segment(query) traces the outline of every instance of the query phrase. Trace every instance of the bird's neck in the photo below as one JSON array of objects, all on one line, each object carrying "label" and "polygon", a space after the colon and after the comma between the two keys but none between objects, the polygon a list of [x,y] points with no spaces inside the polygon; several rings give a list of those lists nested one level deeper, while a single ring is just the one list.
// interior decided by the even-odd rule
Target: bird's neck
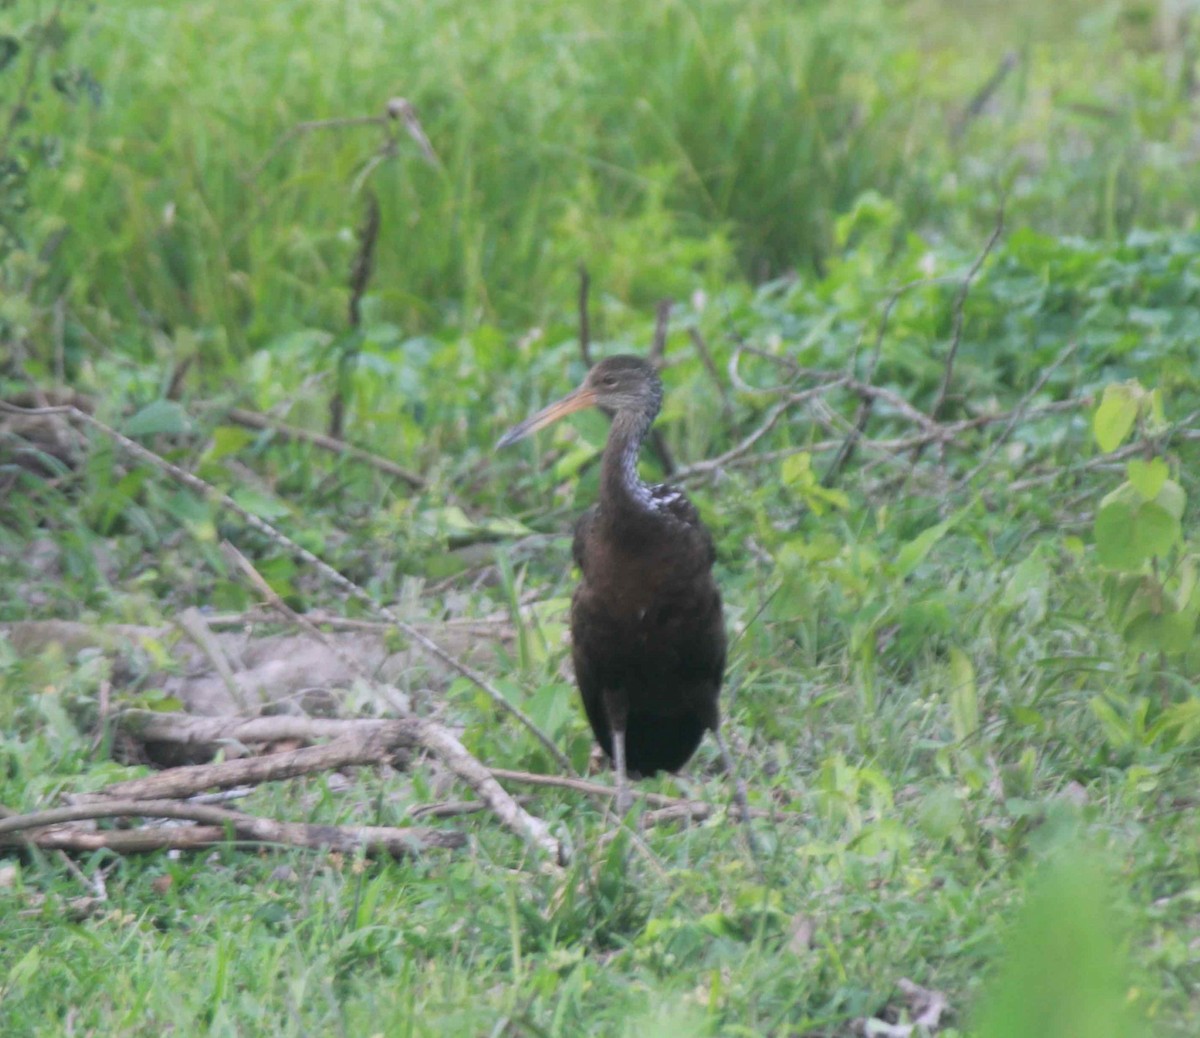
[{"label": "bird's neck", "polygon": [[623,410],[614,417],[602,461],[601,474],[601,494],[602,510],[613,522],[620,523],[627,520],[659,515],[649,487],[639,479],[637,468],[638,457],[641,445],[649,430],[653,417]]}]

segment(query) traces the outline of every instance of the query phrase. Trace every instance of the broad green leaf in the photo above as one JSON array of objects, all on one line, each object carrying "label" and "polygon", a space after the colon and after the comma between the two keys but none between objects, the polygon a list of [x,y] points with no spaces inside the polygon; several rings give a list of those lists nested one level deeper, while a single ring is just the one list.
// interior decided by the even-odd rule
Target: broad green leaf
[{"label": "broad green leaf", "polygon": [[212,433],[212,442],[205,456],[205,460],[212,462],[239,451],[255,440],[257,434],[251,430],[237,426],[226,426],[218,426]]},{"label": "broad green leaf", "polygon": [[1094,534],[1100,562],[1108,568],[1120,570],[1134,570],[1151,557],[1164,555],[1182,539],[1180,520],[1155,502],[1142,502],[1138,505],[1132,505],[1126,500],[1116,499],[1102,506],[1095,517]]},{"label": "broad green leaf", "polygon": [[122,430],[126,435],[132,438],[162,434],[181,434],[187,431],[189,424],[188,416],[182,406],[174,401],[160,399],[152,402],[141,409],[124,423]]},{"label": "broad green leaf", "polygon": [[935,544],[943,537],[953,524],[953,519],[943,521],[923,531],[900,548],[896,555],[894,569],[901,578],[907,577],[926,557]]},{"label": "broad green leaf", "polygon": [[231,495],[235,502],[250,513],[268,521],[289,514],[289,508],[285,503],[270,493],[251,487],[242,487],[234,490]]},{"label": "broad green leaf", "polygon": [[953,728],[956,740],[961,743],[974,734],[979,727],[978,702],[974,668],[970,658],[958,647],[951,647],[949,651],[949,695]]},{"label": "broad green leaf", "polygon": [[1162,459],[1157,457],[1149,460],[1135,459],[1130,460],[1127,466],[1127,473],[1129,481],[1137,490],[1144,500],[1152,501],[1157,497],[1169,474],[1168,464]]},{"label": "broad green leaf", "polygon": [[807,452],[801,452],[784,458],[781,464],[781,476],[783,484],[789,487],[808,486],[815,482],[815,476],[812,470],[811,455]]},{"label": "broad green leaf", "polygon": [[1093,430],[1096,441],[1102,451],[1109,452],[1117,448],[1132,429],[1138,413],[1138,393],[1136,388],[1126,383],[1108,384],[1093,419]]},{"label": "broad green leaf", "polygon": [[1186,743],[1194,741],[1200,734],[1200,699],[1193,698],[1174,705],[1165,710],[1154,728],[1155,735],[1172,729],[1180,742]]},{"label": "broad green leaf", "polygon": [[1156,504],[1177,520],[1181,520],[1186,506],[1186,493],[1180,485],[1173,480],[1167,479],[1163,483],[1155,499]]},{"label": "broad green leaf", "polygon": [[1160,652],[1171,654],[1185,652],[1191,646],[1196,626],[1196,618],[1193,612],[1166,611],[1159,614],[1144,612],[1129,622],[1121,633],[1133,650]]},{"label": "broad green leaf", "polygon": [[1108,701],[1096,695],[1089,702],[1090,708],[1102,727],[1106,741],[1113,747],[1117,749],[1125,748],[1135,741],[1128,722],[1122,718]]}]

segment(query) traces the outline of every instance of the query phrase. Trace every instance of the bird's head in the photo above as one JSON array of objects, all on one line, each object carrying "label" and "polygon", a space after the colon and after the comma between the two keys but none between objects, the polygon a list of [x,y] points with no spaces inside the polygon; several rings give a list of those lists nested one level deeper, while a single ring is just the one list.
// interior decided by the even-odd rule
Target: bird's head
[{"label": "bird's head", "polygon": [[570,394],[509,429],[496,444],[497,448],[503,448],[576,411],[593,405],[611,416],[625,412],[644,416],[647,423],[657,414],[662,402],[662,383],[654,367],[646,361],[630,355],[617,355],[601,361],[591,369],[581,385]]}]

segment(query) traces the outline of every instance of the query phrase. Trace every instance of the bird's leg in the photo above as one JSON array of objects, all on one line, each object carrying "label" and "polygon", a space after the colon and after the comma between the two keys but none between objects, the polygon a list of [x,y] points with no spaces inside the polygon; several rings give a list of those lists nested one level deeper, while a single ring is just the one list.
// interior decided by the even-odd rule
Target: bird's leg
[{"label": "bird's leg", "polygon": [[744,833],[749,851],[756,864],[761,868],[758,850],[751,826],[750,811],[745,785],[737,769],[723,737],[718,727],[713,727],[713,734],[720,753],[724,770],[733,787],[733,797],[737,805],[744,827]]},{"label": "bird's leg", "polygon": [[619,816],[624,817],[630,809],[632,802],[627,776],[625,754],[625,731],[613,728],[612,733],[613,757],[616,785],[616,811]]},{"label": "bird's leg", "polygon": [[629,790],[626,765],[625,741],[628,719],[628,704],[622,694],[607,690],[603,699],[611,733],[613,765],[616,783],[616,811],[619,816],[624,817],[628,812],[632,804],[632,798]]}]

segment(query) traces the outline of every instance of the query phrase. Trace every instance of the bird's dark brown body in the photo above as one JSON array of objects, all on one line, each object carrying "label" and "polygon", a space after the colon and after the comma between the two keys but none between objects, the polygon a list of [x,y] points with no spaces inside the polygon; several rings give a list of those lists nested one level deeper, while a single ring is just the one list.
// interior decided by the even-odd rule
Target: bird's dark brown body
[{"label": "bird's dark brown body", "polygon": [[663,513],[652,517],[624,514],[621,506],[604,501],[583,516],[576,529],[573,554],[583,576],[573,598],[571,614],[572,652],[577,682],[591,727],[605,753],[613,757],[610,716],[626,712],[626,762],[628,770],[644,776],[680,769],[694,753],[705,731],[719,725],[718,698],[724,669],[726,641],[720,595],[711,574],[714,547],[689,501],[676,491],[652,492]]},{"label": "bird's dark brown body", "polygon": [[690,500],[677,488],[642,484],[637,474],[637,453],[661,404],[661,384],[653,367],[638,358],[618,355],[596,364],[579,390],[510,430],[500,441],[501,447],[575,410],[594,404],[614,419],[602,461],[599,503],[579,519],[572,551],[583,575],[571,607],[572,654],[583,704],[595,736],[617,770],[619,809],[629,806],[624,774],[652,775],[659,770],[676,771],[689,760],[707,729],[719,734],[719,692],[724,670],[726,642],[720,595],[712,576],[714,544]]}]

